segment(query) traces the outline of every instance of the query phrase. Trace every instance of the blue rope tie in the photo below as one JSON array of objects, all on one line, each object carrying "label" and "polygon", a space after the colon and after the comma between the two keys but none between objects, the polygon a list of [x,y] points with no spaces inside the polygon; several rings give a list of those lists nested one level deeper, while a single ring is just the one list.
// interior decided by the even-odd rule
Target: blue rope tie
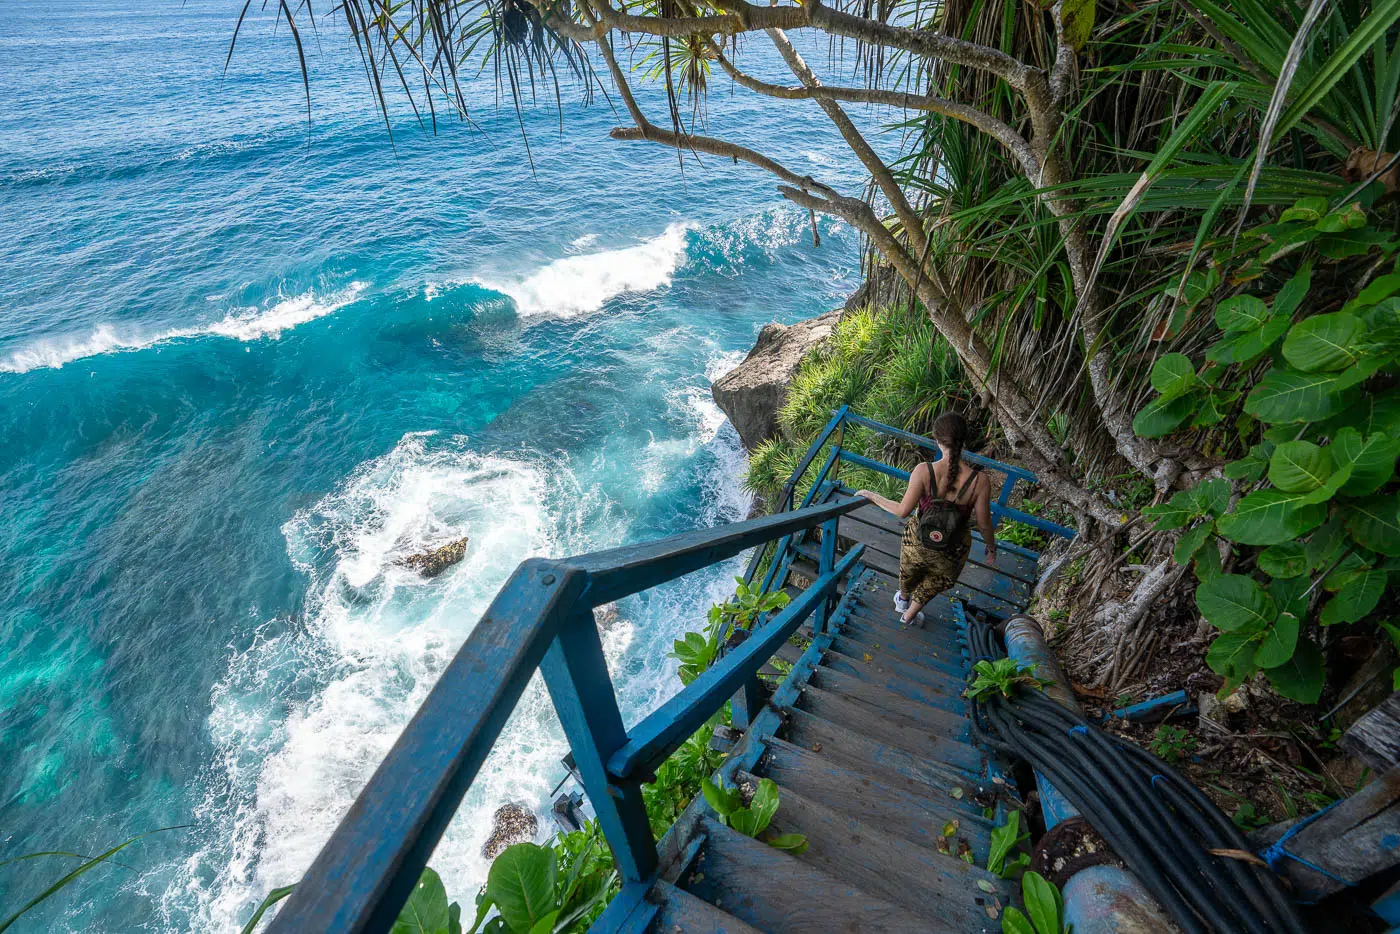
[{"label": "blue rope tie", "polygon": [[1165,781],[1166,777],[1160,773],[1152,774],[1150,781],[1150,785],[1155,789],[1159,780]]},{"label": "blue rope tie", "polygon": [[1082,725],[1077,725],[1072,727],[1068,730],[1068,734],[1072,736],[1075,734],[1087,735],[1088,731],[1086,726]]},{"label": "blue rope tie", "polygon": [[1356,883],[1335,875],[1314,863],[1287,850],[1285,845],[1288,840],[1319,817],[1326,813],[1333,806],[1330,806],[1298,822],[1283,833],[1278,840],[1261,850],[1259,854],[1272,870],[1279,871],[1279,865],[1286,858],[1295,862],[1345,887],[1354,887]]}]

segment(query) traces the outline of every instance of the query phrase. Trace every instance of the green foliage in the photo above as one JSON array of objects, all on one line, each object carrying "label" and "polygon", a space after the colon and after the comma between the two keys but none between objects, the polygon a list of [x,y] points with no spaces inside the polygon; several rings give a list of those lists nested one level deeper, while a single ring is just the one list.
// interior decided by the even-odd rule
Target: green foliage
[{"label": "green foliage", "polygon": [[[1227,480],[1210,480],[1144,512],[1161,529],[1185,529],[1173,557],[1197,571],[1197,609],[1220,632],[1208,651],[1207,664],[1226,679],[1225,692],[1262,669],[1279,693],[1306,704],[1317,701],[1325,681],[1324,658],[1310,628],[1364,622],[1383,601],[1400,566],[1400,496],[1394,468],[1400,453],[1400,325],[1400,271],[1376,275],[1342,305],[1317,314],[1313,297],[1322,274],[1342,260],[1359,256],[1372,275],[1400,251],[1400,239],[1368,229],[1366,212],[1355,201],[1333,210],[1323,199],[1302,199],[1271,222],[1243,233],[1238,244],[1222,244],[1215,259],[1227,282],[1281,281],[1275,292],[1232,294],[1217,303],[1213,322],[1219,333],[1199,368],[1181,353],[1162,356],[1152,372],[1158,395],[1138,416],[1141,433],[1159,435],[1190,428],[1207,429],[1248,451],[1224,467]],[[1241,555],[1246,571],[1219,574],[1220,538]],[[1202,421],[1199,411],[1214,406],[1222,418]],[[1232,480],[1240,497],[1231,507]],[[1223,419],[1229,411],[1239,412],[1232,424]]]},{"label": "green foliage", "polygon": [[1039,689],[1051,682],[1036,677],[1034,673],[1036,666],[1024,664],[1017,660],[1008,657],[993,661],[984,659],[975,664],[971,681],[964,694],[969,698],[974,699],[996,692],[1009,699],[1018,686]]},{"label": "green foliage", "polygon": [[779,787],[769,778],[760,779],[746,806],[741,789],[727,787],[717,778],[703,783],[702,788],[706,801],[715,811],[720,822],[750,837],[760,839],[774,847],[799,855],[807,849],[808,842],[805,836],[798,834],[766,834],[769,826],[779,807]]},{"label": "green foliage", "polygon": [[1183,728],[1161,724],[1148,745],[1152,752],[1169,764],[1176,765],[1192,754],[1197,747],[1196,737]]},{"label": "green foliage", "polygon": [[[955,353],[938,335],[927,315],[921,309],[864,307],[844,314],[826,343],[801,361],[779,414],[780,436],[766,441],[751,453],[744,485],[761,496],[776,499],[810,443],[842,404],[879,421],[918,432],[926,431],[940,412],[965,402],[972,395]],[[871,489],[897,498],[904,486],[882,473],[842,466],[841,477],[848,486]],[[846,449],[877,459],[888,459],[882,448],[884,439],[866,430],[848,427],[841,442]],[[806,492],[805,485],[795,491],[799,500]]]},{"label": "green foliage", "polygon": [[[585,931],[618,888],[618,876],[595,820],[580,831],[563,835],[553,847],[521,842],[505,849],[491,864],[486,885],[477,896],[476,917],[467,934],[559,934]],[[460,922],[455,924],[456,906],[446,906],[446,896],[433,893],[423,906],[423,916],[435,920],[446,915],[450,919],[447,927],[422,929],[447,934],[461,934]],[[396,923],[393,934],[418,934],[418,928],[400,929]],[[499,913],[487,920],[486,916],[492,907]]]},{"label": "green foliage", "polygon": [[1009,813],[1005,824],[993,828],[990,838],[990,845],[987,870],[1003,878],[1012,878],[1030,865],[1030,855],[1020,848],[1022,843],[1029,841],[1029,834],[1020,827],[1021,812],[1017,810]]},{"label": "green foliage", "polygon": [[1027,871],[1022,878],[1022,892],[1024,911],[1013,906],[1008,906],[1002,917],[1002,934],[1067,934],[1064,924],[1064,911],[1062,897],[1058,888],[1035,871]]}]

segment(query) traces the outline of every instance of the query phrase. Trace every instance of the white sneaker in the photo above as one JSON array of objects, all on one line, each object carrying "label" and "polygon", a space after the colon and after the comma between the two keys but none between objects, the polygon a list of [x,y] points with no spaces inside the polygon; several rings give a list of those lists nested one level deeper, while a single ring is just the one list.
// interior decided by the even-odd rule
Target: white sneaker
[{"label": "white sneaker", "polygon": [[894,596],[894,606],[897,613],[903,614],[909,608],[909,601],[903,596],[902,592],[897,591]]}]

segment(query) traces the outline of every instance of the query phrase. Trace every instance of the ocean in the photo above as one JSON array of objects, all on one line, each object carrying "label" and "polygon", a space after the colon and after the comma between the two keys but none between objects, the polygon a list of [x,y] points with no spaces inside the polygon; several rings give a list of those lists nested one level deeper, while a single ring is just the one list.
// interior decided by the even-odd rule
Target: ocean
[{"label": "ocean", "polygon": [[[749,506],[737,436],[710,399],[709,382],[738,361],[766,321],[794,321],[834,307],[858,283],[858,238],[848,227],[820,217],[815,247],[806,213],[784,202],[759,171],[606,138],[620,119],[601,95],[586,109],[566,86],[562,118],[549,91],[523,110],[533,170],[515,113],[488,70],[465,85],[473,124],[440,118],[436,134],[420,128],[403,102],[393,105],[392,142],[344,33],[330,26],[308,42],[313,103],[309,125],[292,41],[255,10],[223,75],[239,0],[4,0],[0,15],[0,639],[0,861],[37,850],[92,853],[161,827],[24,918],[14,931],[236,931],[267,890],[296,881],[512,569],[527,556],[577,553],[744,518]],[[488,867],[480,852],[494,809],[509,799],[546,811],[566,744],[536,678],[432,860],[453,897],[469,905]],[[628,723],[679,688],[666,650],[732,588],[733,561],[624,602],[604,641]],[[711,133],[757,142],[792,166],[857,191],[863,175],[818,112],[738,94],[717,74],[709,107]],[[0,919],[77,863],[52,855],[0,867]],[[431,581],[397,564],[406,555],[464,535],[471,539],[465,561]],[[659,121],[665,98],[653,87],[641,99]]]}]

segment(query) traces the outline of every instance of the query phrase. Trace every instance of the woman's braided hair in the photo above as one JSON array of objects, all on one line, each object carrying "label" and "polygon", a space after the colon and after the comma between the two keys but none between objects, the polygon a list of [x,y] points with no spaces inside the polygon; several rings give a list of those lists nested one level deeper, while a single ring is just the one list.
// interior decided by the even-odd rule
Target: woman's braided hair
[{"label": "woman's braided hair", "polygon": [[955,487],[961,470],[963,450],[968,434],[968,425],[965,417],[953,412],[945,412],[934,421],[932,432],[933,438],[948,448],[949,454],[949,462],[945,479],[947,490],[945,496],[957,495]]}]

